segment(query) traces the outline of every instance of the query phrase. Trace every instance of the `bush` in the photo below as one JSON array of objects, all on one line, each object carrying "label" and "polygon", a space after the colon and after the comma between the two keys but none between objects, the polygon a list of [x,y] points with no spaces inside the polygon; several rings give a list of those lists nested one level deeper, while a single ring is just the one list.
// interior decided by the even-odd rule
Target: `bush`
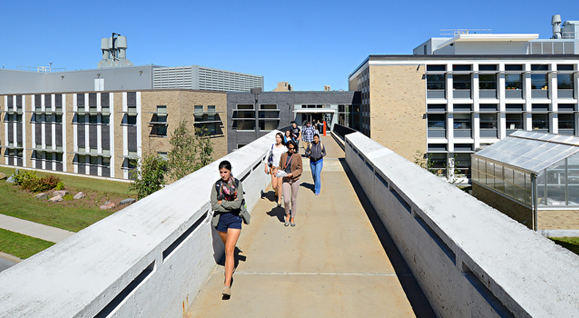
[{"label": "bush", "polygon": [[65,189],[64,185],[62,181],[61,181],[57,183],[55,190],[63,190]]},{"label": "bush", "polygon": [[167,169],[167,161],[155,154],[145,154],[145,156],[139,160],[138,168],[135,170],[137,174],[135,180],[132,181],[130,187],[130,191],[136,191],[139,199],[141,199],[161,189],[165,184],[165,178],[164,176]]},{"label": "bush", "polygon": [[28,190],[32,192],[42,192],[50,190],[55,188],[59,182],[61,183],[60,178],[51,175],[41,178],[37,176],[35,171],[19,171],[19,173],[14,175],[17,184],[21,186],[23,190]]},{"label": "bush", "polygon": [[65,201],[69,201],[73,200],[73,196],[69,193],[67,194],[63,197],[64,202]]},{"label": "bush", "polygon": [[22,186],[23,184],[32,182],[40,178],[36,176],[36,172],[34,171],[29,171],[19,170],[19,172],[12,175],[18,185]]}]

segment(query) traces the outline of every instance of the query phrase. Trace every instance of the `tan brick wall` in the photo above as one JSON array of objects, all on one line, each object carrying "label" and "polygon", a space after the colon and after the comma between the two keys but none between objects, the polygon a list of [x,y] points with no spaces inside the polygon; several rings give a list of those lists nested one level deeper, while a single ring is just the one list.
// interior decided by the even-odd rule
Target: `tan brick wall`
[{"label": "tan brick wall", "polygon": [[424,72],[424,65],[396,65],[380,66],[370,65],[370,112],[371,138],[409,160],[413,161],[416,151],[426,152],[426,140],[427,136],[425,115],[426,107],[425,103],[426,97],[425,82],[423,78]]},{"label": "tan brick wall", "polygon": [[63,115],[63,127],[66,131],[66,153],[62,155],[66,157],[66,168],[68,173],[74,173],[74,164],[73,162],[74,158],[74,154],[69,153],[75,151],[74,146],[74,129],[75,125],[73,125],[74,115],[72,112],[73,110],[73,106],[74,94],[63,94],[63,98],[65,98],[65,102],[63,106],[63,111],[67,117],[65,121]]},{"label": "tan brick wall", "polygon": [[110,169],[114,169],[115,178],[122,179],[124,178],[124,171],[122,167],[124,159],[119,156],[123,156],[123,127],[122,122],[124,115],[118,112],[123,111],[123,101],[122,92],[118,92],[113,93],[113,103],[110,107],[112,113],[114,113],[114,123],[112,120],[109,124],[114,125],[114,145],[111,145],[111,149],[114,149],[115,165]]},{"label": "tan brick wall", "polygon": [[573,210],[574,211],[558,210],[553,211],[545,210],[538,210],[538,230],[566,230],[570,229],[579,230],[579,211]]},{"label": "tan brick wall", "polygon": [[[190,130],[194,132],[194,105],[203,105],[206,112],[208,105],[215,105],[219,116],[223,122],[221,126],[221,134],[210,137],[214,148],[213,159],[217,159],[227,154],[227,140],[226,121],[227,95],[223,92],[207,92],[180,90],[168,90],[166,91],[150,91],[142,92],[141,99],[141,109],[142,115],[141,119],[142,129],[141,128],[143,153],[150,152],[168,152],[170,149],[169,141],[174,131],[178,126],[182,120],[186,120]],[[161,137],[151,136],[151,128],[147,123],[151,121],[153,114],[146,112],[155,112],[158,105],[166,105],[168,114],[168,124],[167,137]]]}]

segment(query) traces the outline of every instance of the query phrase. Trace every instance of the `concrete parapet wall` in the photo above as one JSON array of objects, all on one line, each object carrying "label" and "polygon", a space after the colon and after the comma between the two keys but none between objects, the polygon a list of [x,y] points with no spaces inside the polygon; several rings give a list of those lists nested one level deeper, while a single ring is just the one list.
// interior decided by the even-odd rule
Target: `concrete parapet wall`
[{"label": "concrete parapet wall", "polygon": [[209,200],[211,188],[219,177],[218,164],[223,159],[230,160],[233,169],[232,173],[243,182],[247,206],[251,210],[260,198],[260,192],[270,181],[269,176],[263,173],[263,161],[274,137],[275,131],[184,178],[83,230],[66,240],[0,273],[0,317],[181,317],[196,296],[223,253],[223,244],[211,224],[211,212]]},{"label": "concrete parapet wall", "polygon": [[575,291],[579,281],[579,257],[492,208],[445,182],[360,133],[353,133],[346,137],[346,160],[352,172],[360,183],[411,269],[436,313],[441,317],[571,317],[579,314],[579,296]]}]

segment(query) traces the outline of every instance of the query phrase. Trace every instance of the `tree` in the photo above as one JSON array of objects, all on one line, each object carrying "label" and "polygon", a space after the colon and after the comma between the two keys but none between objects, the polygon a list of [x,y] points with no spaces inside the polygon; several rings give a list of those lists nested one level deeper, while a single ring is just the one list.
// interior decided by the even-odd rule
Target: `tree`
[{"label": "tree", "polygon": [[167,161],[155,154],[148,153],[139,160],[136,171],[136,178],[131,182],[130,191],[136,191],[139,199],[141,199],[161,189],[166,184],[165,175],[168,165]]},{"label": "tree", "polygon": [[170,142],[172,149],[168,154],[169,178],[174,181],[178,180],[210,163],[212,160],[213,146],[208,136],[208,129],[195,128],[194,136],[187,127],[187,123],[184,119],[175,130],[171,137]]}]

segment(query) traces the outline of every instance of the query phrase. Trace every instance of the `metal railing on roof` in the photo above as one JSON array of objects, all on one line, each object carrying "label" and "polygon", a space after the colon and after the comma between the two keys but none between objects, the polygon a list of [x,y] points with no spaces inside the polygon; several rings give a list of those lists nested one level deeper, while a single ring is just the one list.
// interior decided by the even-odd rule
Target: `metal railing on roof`
[{"label": "metal railing on roof", "polygon": [[492,29],[440,29],[440,35],[443,36],[452,36],[452,37],[463,34],[492,34]]}]

